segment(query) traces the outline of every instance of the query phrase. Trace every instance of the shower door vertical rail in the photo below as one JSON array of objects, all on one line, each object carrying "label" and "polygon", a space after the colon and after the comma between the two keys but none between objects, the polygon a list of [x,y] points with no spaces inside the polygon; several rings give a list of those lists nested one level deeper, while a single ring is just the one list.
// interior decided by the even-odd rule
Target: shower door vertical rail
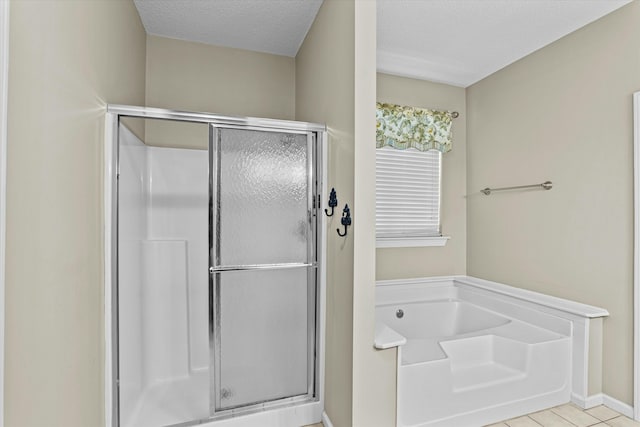
[{"label": "shower door vertical rail", "polygon": [[316,331],[318,318],[317,234],[319,205],[319,185],[317,177],[317,133],[308,131],[252,127],[238,127],[211,123],[209,147],[209,187],[210,191],[209,224],[210,271],[209,290],[211,413],[213,417],[285,403],[317,399]]}]

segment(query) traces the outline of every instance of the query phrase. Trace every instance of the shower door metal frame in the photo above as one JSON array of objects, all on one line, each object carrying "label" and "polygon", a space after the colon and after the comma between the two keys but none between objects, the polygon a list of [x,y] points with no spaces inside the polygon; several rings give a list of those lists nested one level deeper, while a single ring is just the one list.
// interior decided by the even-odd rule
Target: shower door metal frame
[{"label": "shower door metal frame", "polygon": [[[302,398],[287,398],[276,401],[223,411],[209,417],[166,427],[183,427],[195,425],[224,427],[220,420],[242,414],[260,412],[266,409],[295,406],[296,410],[305,410],[309,413],[322,414],[324,402],[324,379],[326,279],[326,218],[322,213],[321,204],[327,197],[327,187],[325,179],[327,175],[327,130],[325,125],[304,122],[246,117],[227,116],[209,113],[180,111],[147,107],[120,105],[107,105],[105,117],[104,161],[104,302],[105,364],[104,381],[105,403],[105,427],[120,427],[119,410],[119,373],[118,276],[118,202],[119,154],[119,126],[122,117],[142,118],[207,124],[249,130],[278,131],[285,133],[306,133],[314,135],[315,145],[313,154],[315,161],[315,174],[311,182],[313,193],[312,203],[315,213],[315,261],[318,265],[314,269],[316,278],[315,318],[313,367],[314,377],[309,393]],[[310,403],[304,409],[300,404]],[[212,317],[210,312],[210,331]]]},{"label": "shower door metal frame", "polygon": [[[297,401],[314,400],[317,394],[315,378],[319,367],[315,364],[315,354],[317,327],[313,324],[308,325],[307,335],[314,341],[308,341],[308,366],[314,366],[307,374],[308,389],[306,394],[267,400],[226,409],[216,410],[221,404],[221,398],[219,394],[221,373],[220,367],[221,361],[220,298],[220,281],[215,279],[218,272],[234,271],[279,270],[297,268],[304,268],[308,270],[306,287],[313,276],[315,291],[314,301],[318,300],[317,248],[318,234],[318,221],[322,218],[319,197],[321,190],[317,183],[318,142],[316,132],[306,130],[279,128],[268,128],[257,126],[244,126],[210,123],[209,128],[209,260],[210,336],[210,355],[214,355],[214,365],[213,382],[210,382],[212,395],[215,403],[211,407],[213,418],[225,417],[242,412],[248,412],[268,406]],[[306,175],[308,188],[307,195],[308,225],[307,254],[305,263],[266,264],[237,265],[220,266],[218,213],[218,187],[217,176],[211,172],[220,170],[220,132],[225,129],[307,135],[307,156]],[[313,307],[314,317],[318,303]]]}]

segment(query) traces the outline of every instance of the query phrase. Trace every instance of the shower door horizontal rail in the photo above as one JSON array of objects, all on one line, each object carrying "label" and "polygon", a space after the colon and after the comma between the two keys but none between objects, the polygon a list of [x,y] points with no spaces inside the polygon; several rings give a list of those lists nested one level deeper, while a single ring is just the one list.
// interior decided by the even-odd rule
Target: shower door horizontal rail
[{"label": "shower door horizontal rail", "polygon": [[242,265],[221,266],[209,268],[210,273],[225,271],[235,271],[258,270],[285,269],[300,268],[317,267],[317,263],[293,263],[271,264]]},{"label": "shower door horizontal rail", "polygon": [[121,116],[180,121],[189,122],[218,124],[244,127],[251,126],[259,128],[274,129],[279,129],[300,131],[323,132],[327,130],[326,126],[322,124],[301,122],[285,120],[223,115],[199,112],[189,112],[158,108],[111,104],[107,106],[107,112]]}]

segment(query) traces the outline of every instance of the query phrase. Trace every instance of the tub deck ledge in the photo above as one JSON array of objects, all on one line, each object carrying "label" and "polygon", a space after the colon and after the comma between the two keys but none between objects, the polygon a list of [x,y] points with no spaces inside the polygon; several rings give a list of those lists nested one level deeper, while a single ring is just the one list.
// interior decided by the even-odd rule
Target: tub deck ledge
[{"label": "tub deck ledge", "polygon": [[376,320],[375,328],[375,332],[374,347],[377,349],[387,349],[404,345],[407,341],[405,337],[394,330],[390,328],[385,324]]}]

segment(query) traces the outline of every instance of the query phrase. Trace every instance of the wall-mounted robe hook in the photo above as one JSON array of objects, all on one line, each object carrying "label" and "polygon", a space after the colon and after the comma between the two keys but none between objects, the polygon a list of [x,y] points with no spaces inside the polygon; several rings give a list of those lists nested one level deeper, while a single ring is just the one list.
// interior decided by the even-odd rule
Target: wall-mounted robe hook
[{"label": "wall-mounted robe hook", "polygon": [[328,204],[331,209],[331,213],[329,213],[327,209],[324,210],[326,215],[330,217],[334,215],[334,209],[338,204],[338,202],[335,189],[333,188],[332,187],[330,194]]},{"label": "wall-mounted robe hook", "polygon": [[348,204],[345,204],[345,206],[343,210],[343,214],[341,219],[341,223],[344,227],[344,233],[340,233],[340,229],[336,229],[339,236],[343,237],[347,235],[347,227],[352,225],[352,221],[350,211]]}]

